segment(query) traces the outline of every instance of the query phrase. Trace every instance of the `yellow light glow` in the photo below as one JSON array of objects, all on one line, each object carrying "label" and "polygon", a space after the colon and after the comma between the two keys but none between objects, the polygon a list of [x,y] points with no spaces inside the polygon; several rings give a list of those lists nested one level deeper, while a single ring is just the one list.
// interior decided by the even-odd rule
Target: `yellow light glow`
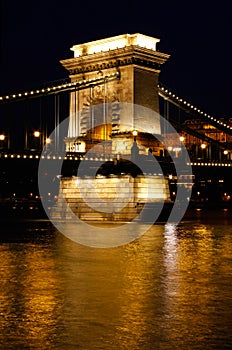
[{"label": "yellow light glow", "polygon": [[202,143],[201,146],[202,149],[205,149],[206,148],[206,144]]},{"label": "yellow light glow", "polygon": [[133,130],[132,133],[133,136],[137,136],[138,134],[137,130]]},{"label": "yellow light glow", "polygon": [[75,45],[70,49],[74,52],[74,57],[77,57],[88,54],[88,55],[101,52],[105,52],[111,50],[113,50],[130,46],[138,46],[152,50],[156,52],[156,44],[161,40],[151,37],[137,33],[135,34],[125,34],[104,39],[94,41],[83,44]]},{"label": "yellow light glow", "polygon": [[50,138],[46,138],[46,144],[50,144],[51,143],[51,139]]},{"label": "yellow light glow", "polygon": [[0,136],[0,141],[4,141],[5,140],[5,136],[6,135],[2,134]]},{"label": "yellow light glow", "polygon": [[40,132],[38,131],[34,131],[34,137],[38,138],[39,136],[40,138]]},{"label": "yellow light glow", "polygon": [[180,136],[179,140],[182,142],[186,139],[185,138],[184,136]]}]

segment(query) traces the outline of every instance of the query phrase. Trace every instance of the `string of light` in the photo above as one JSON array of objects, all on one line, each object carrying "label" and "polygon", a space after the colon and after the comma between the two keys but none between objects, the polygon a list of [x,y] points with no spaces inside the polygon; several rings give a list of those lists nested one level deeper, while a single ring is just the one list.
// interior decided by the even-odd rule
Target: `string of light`
[{"label": "string of light", "polygon": [[[82,160],[91,161],[113,161],[113,158],[109,156],[110,157],[88,157],[84,155],[75,156],[71,155],[67,155],[63,156],[59,155],[43,155],[33,154],[5,153],[0,153],[0,158],[17,159],[34,159],[39,160],[41,157],[41,159],[54,160],[61,160],[84,161]],[[232,166],[232,162],[227,161],[229,162],[195,162],[187,163],[188,166],[209,166],[218,167],[216,166],[223,167],[230,167]]]},{"label": "string of light", "polygon": [[195,106],[191,103],[178,96],[165,87],[160,85],[158,85],[159,93],[163,98],[167,97],[171,100],[173,100],[180,105],[182,104],[184,108],[188,107],[191,110],[196,112],[201,115],[202,115],[207,118],[212,122],[212,121],[228,129],[228,130],[232,130],[232,126],[228,124],[224,121],[222,121],[201,110],[201,109]]},{"label": "string of light", "polygon": [[7,94],[9,95],[0,96],[0,102],[4,102],[21,99],[32,97],[40,96],[42,95],[56,93],[60,91],[64,91],[69,90],[87,85],[99,83],[103,82],[106,80],[114,78],[118,78],[120,74],[118,70],[117,72],[109,74],[105,76],[99,78],[85,79],[78,81],[61,84],[56,86],[52,86],[40,89],[36,89],[34,90],[17,93]]}]

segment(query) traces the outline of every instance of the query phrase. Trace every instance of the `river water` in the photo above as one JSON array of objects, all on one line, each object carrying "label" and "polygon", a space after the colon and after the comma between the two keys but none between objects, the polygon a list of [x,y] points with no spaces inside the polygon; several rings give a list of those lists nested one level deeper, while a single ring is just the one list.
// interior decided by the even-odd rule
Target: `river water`
[{"label": "river water", "polygon": [[177,225],[167,224],[155,224],[141,237],[135,241],[121,247],[100,249],[83,246],[73,242],[61,234],[45,219],[18,224],[1,224],[0,264],[0,349],[46,349],[115,350],[196,349],[232,349],[232,213],[225,212],[206,214],[196,211]]}]

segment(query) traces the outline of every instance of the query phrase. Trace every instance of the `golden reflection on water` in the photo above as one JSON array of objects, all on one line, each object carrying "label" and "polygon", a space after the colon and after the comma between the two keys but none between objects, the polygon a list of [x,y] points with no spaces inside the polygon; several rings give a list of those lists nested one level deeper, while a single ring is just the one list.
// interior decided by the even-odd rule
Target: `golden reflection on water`
[{"label": "golden reflection on water", "polygon": [[[146,243],[149,238],[149,233],[147,234],[146,241],[141,239],[125,247],[125,270],[122,276],[121,285],[119,292],[118,305],[119,303],[120,326],[117,327],[117,331],[118,343],[125,349],[137,349],[149,343],[152,330],[150,317],[154,310],[148,310],[148,305],[152,306],[151,301],[153,297],[153,288],[149,282],[156,276],[155,270],[159,270],[161,262],[156,253],[162,249],[162,241],[160,240],[163,231],[162,228],[157,226],[155,232],[157,240],[150,239],[149,252],[146,248]],[[150,248],[153,252],[153,256],[149,255]]]},{"label": "golden reflection on water", "polygon": [[[228,291],[224,293],[222,286],[224,278],[228,278],[231,282],[232,272],[232,266],[226,263],[226,270],[223,265],[228,257],[232,262],[232,242],[231,235],[219,240],[220,231],[216,233],[214,228],[209,225],[199,224],[194,227],[184,228],[166,225],[164,234],[165,238],[164,251],[164,259],[166,270],[165,287],[165,294],[167,309],[167,317],[170,321],[167,329],[169,341],[174,344],[178,340],[179,344],[185,343],[186,339],[192,344],[203,341],[207,344],[207,340],[211,340],[217,337],[218,328],[222,327],[221,320],[226,321],[225,332],[229,324],[227,323],[231,316],[229,310],[226,306],[226,297],[229,305],[231,305],[231,296]],[[173,324],[178,331],[173,333]],[[228,288],[227,282],[225,287]]]},{"label": "golden reflection on water", "polygon": [[0,344],[4,344],[6,340],[15,348],[19,349],[27,346],[28,348],[49,349],[54,341],[55,328],[60,307],[56,296],[58,288],[54,260],[51,254],[45,254],[42,247],[34,246],[33,249],[27,249],[23,244],[19,244],[12,249],[4,245],[0,246],[1,265],[0,269],[1,291],[1,317],[0,321],[1,327]]},{"label": "golden reflection on water", "polygon": [[146,234],[130,244],[113,248],[96,249],[79,245],[56,232],[54,240],[40,244],[31,242],[25,243],[0,244],[0,263],[0,349],[52,349],[67,350],[71,349],[86,350],[94,349],[111,350],[160,350],[187,349],[191,350],[232,348],[231,332],[232,328],[231,316],[232,302],[232,230],[229,226],[211,225],[193,222],[176,225],[154,225]]}]

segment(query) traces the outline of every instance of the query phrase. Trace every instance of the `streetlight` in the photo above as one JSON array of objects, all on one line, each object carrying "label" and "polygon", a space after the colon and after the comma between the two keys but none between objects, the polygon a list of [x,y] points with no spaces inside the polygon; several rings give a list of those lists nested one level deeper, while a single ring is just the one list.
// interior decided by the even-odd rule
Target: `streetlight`
[{"label": "streetlight", "polygon": [[7,148],[8,150],[10,147],[10,139],[9,135],[7,136],[4,134],[0,134],[0,143],[1,149]]},{"label": "streetlight", "polygon": [[180,142],[182,142],[186,139],[185,138],[184,136],[180,136],[179,138]]},{"label": "streetlight", "polygon": [[50,144],[51,143],[51,139],[50,138],[46,138],[45,142],[46,144]]},{"label": "streetlight", "polygon": [[136,137],[138,134],[137,130],[133,130],[132,133],[132,134],[134,138],[134,144],[136,141]]}]

